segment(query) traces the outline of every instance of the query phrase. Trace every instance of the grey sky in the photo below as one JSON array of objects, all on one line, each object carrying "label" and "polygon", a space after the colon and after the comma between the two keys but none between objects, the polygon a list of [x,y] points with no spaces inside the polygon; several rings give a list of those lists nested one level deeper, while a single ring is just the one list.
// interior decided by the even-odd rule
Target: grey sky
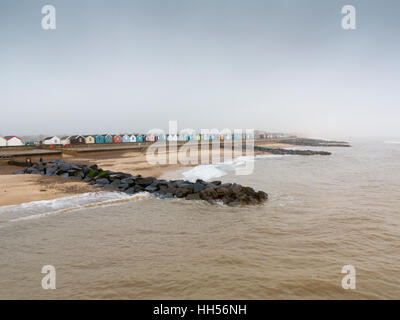
[{"label": "grey sky", "polygon": [[[231,0],[144,0],[140,1],[58,0],[1,0],[0,5],[0,135],[61,134],[111,132],[116,133],[146,131],[152,128],[167,128],[169,120],[178,120],[179,128],[252,128],[273,131],[296,132],[325,137],[368,136],[383,136],[400,137],[400,82],[398,78],[400,73],[400,2],[361,0],[338,1],[304,0],[245,1]],[[57,11],[57,30],[47,31],[41,29],[41,7],[46,4],[53,4]],[[347,32],[341,28],[341,7],[347,4],[355,6],[357,13],[357,30]]]}]

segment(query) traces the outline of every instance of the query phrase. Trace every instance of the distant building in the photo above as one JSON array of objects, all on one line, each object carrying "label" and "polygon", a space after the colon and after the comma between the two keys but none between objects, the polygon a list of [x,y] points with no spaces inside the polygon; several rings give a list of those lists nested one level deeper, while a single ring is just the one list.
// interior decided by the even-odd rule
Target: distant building
[{"label": "distant building", "polygon": [[104,144],[105,142],[105,137],[102,135],[97,135],[95,138],[95,143],[98,144]]},{"label": "distant building", "polygon": [[70,139],[70,144],[85,144],[85,137],[80,135],[75,135],[77,136],[71,136]]},{"label": "distant building", "polygon": [[155,140],[155,136],[152,134],[150,134],[146,136],[146,141],[150,141],[154,142]]},{"label": "distant building", "polygon": [[95,142],[95,138],[93,136],[89,135],[85,135],[84,137],[85,139],[85,143],[88,144],[94,144]]},{"label": "distant building", "polygon": [[124,135],[123,135],[121,139],[123,143],[127,143],[132,142],[130,140],[130,136],[126,134]]},{"label": "distant building", "polygon": [[110,134],[106,134],[104,137],[105,140],[104,143],[112,143],[113,141],[113,136]]},{"label": "distant building", "polygon": [[69,145],[70,143],[70,136],[64,136],[66,137],[62,137],[61,140],[61,144],[64,145]]},{"label": "distant building", "polygon": [[113,138],[113,143],[121,143],[122,141],[122,139],[120,135],[115,135]]},{"label": "distant building", "polygon": [[43,140],[43,144],[48,145],[56,145],[61,144],[61,139],[56,136],[51,136],[53,137],[47,137]]},{"label": "distant building", "polygon": [[143,136],[141,135],[137,135],[136,140],[136,142],[143,142]]},{"label": "distant building", "polygon": [[0,136],[0,147],[4,147],[7,146],[7,140],[3,137]]},{"label": "distant building", "polygon": [[177,141],[178,139],[177,135],[175,134],[170,134],[169,136],[168,134],[167,140],[170,141]]},{"label": "distant building", "polygon": [[24,143],[21,138],[20,138],[16,136],[6,136],[5,138],[7,141],[7,146],[24,146]]},{"label": "distant building", "polygon": [[25,141],[25,146],[39,146],[40,144],[40,142],[38,141],[27,141],[26,143]]}]

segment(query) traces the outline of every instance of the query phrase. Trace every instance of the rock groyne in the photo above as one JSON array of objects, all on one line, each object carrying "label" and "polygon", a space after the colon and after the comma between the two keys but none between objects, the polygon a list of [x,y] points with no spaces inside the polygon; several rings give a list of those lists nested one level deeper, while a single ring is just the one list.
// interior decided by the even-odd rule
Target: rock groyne
[{"label": "rock groyne", "polygon": [[132,194],[140,192],[148,192],[160,198],[183,198],[189,200],[203,200],[214,204],[220,202],[226,205],[232,206],[243,205],[255,205],[263,203],[268,199],[268,195],[262,191],[256,191],[252,188],[233,183],[223,183],[220,181],[207,182],[199,179],[195,182],[183,180],[169,180],[157,179],[154,177],[143,177],[140,175],[133,175],[121,172],[116,172],[99,168],[96,164],[92,165],[83,165],[75,163],[68,163],[61,160],[55,161],[46,161],[36,163],[29,167],[14,172],[14,174],[38,174],[48,176],[59,176],[63,178],[69,178],[86,182],[97,188],[101,188]]},{"label": "rock groyne", "polygon": [[[331,155],[331,153],[330,152],[322,151],[302,150],[287,149],[273,148],[264,147],[258,146],[254,146],[254,150],[257,151],[265,152],[273,154],[282,155]],[[245,145],[244,148],[246,147]]]}]

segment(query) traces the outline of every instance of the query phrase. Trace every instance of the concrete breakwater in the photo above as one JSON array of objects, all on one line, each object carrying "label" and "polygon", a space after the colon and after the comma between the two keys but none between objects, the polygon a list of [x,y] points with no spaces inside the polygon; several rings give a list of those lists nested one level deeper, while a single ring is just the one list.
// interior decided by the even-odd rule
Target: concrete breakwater
[{"label": "concrete breakwater", "polygon": [[194,183],[186,180],[164,180],[153,177],[143,177],[140,175],[133,175],[121,172],[116,172],[99,168],[96,164],[92,165],[83,165],[75,163],[68,163],[61,160],[53,161],[38,162],[29,167],[14,172],[14,174],[38,174],[48,176],[59,176],[63,178],[69,178],[86,182],[97,188],[101,188],[133,194],[140,192],[148,192],[160,198],[183,198],[187,200],[203,200],[212,203],[222,202],[223,204],[231,206],[244,205],[255,205],[263,203],[268,199],[268,195],[262,191],[256,191],[252,188],[233,183],[223,183],[220,181],[207,182],[199,179]]}]

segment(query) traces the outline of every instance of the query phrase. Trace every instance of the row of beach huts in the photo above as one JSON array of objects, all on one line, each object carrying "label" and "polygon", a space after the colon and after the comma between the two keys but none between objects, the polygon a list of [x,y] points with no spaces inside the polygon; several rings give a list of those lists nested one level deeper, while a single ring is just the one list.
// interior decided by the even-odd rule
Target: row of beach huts
[{"label": "row of beach huts", "polygon": [[[160,141],[188,141],[192,140],[203,141],[234,140],[247,139],[253,139],[255,135],[243,134],[199,134],[193,133],[191,134],[180,134],[176,135],[164,134],[132,134],[116,135],[108,134],[86,135],[77,135],[60,137],[56,136],[47,137],[41,141],[30,141],[24,142],[20,137],[14,136],[10,136],[0,137],[0,147],[9,146],[40,145],[40,144],[49,145],[62,145],[66,146],[71,145],[94,144],[105,144],[128,143],[153,142]],[[263,138],[263,139],[284,137],[283,135],[271,134],[265,134],[262,136],[257,135],[256,138]]]}]

